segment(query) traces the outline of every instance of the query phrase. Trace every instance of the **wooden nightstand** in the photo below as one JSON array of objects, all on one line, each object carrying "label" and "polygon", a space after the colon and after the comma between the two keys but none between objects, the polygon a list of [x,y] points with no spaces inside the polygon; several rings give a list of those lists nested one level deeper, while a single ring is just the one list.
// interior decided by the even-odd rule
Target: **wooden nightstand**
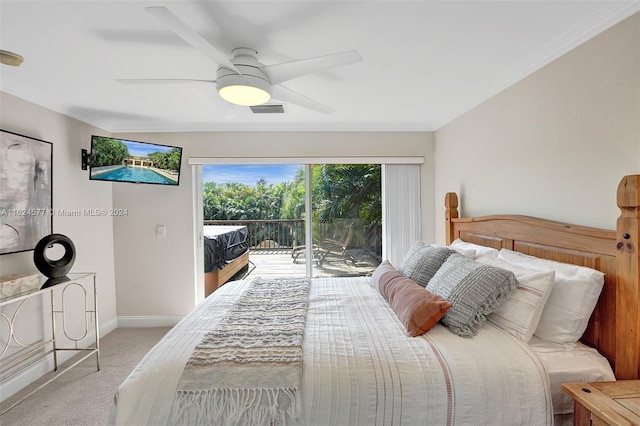
[{"label": "wooden nightstand", "polygon": [[574,399],[574,425],[632,425],[636,426],[640,425],[640,380],[622,380],[610,382],[570,383],[562,385],[562,390]]}]

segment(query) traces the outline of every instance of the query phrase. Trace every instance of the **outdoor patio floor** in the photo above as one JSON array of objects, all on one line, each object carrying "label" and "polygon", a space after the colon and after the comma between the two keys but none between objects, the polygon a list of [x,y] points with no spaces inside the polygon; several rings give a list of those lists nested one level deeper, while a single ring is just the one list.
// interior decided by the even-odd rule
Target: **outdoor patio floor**
[{"label": "outdoor patio floor", "polygon": [[[304,254],[298,258],[298,262],[294,262],[291,253],[291,249],[270,249],[266,250],[251,250],[249,254],[249,272],[247,278],[258,276],[268,278],[285,276],[292,277],[302,277],[306,275],[306,268]],[[328,256],[320,266],[314,261],[313,268],[313,277],[336,276],[370,276],[376,268],[380,262],[376,257],[363,250],[352,250],[348,252],[356,261],[356,265],[347,258],[341,258],[334,256]]]}]

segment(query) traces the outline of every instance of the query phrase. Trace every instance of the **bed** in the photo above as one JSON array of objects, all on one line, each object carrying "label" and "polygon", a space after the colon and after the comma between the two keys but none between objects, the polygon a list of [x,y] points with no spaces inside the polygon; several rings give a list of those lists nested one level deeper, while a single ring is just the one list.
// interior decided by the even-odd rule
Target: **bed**
[{"label": "bed", "polygon": [[[445,196],[447,245],[459,240],[495,250],[504,249],[523,254],[587,267],[605,273],[603,288],[581,341],[568,347],[534,339],[527,343],[487,320],[472,337],[462,337],[440,322],[433,324],[426,333],[410,338],[395,304],[374,283],[381,277],[318,278],[310,279],[299,374],[300,388],[292,405],[301,409],[289,411],[290,417],[277,417],[253,423],[320,424],[524,424],[550,424],[566,421],[567,402],[557,390],[559,383],[585,375],[561,366],[585,362],[591,374],[606,379],[615,372],[616,379],[637,379],[640,375],[639,257],[640,175],[624,177],[618,189],[618,205],[622,212],[615,231],[595,229],[522,216],[500,215],[471,218],[459,218],[457,196],[451,192]],[[186,368],[212,326],[228,324],[259,279],[236,281],[216,291],[167,334],[145,357],[118,389],[108,417],[111,424],[203,424],[208,408],[184,406],[177,402],[176,394],[183,381]],[[264,328],[254,326],[251,313],[245,315],[245,328]],[[247,418],[227,423],[246,424]]]},{"label": "bed", "polygon": [[246,226],[218,225],[207,225],[203,227],[204,250],[205,286],[205,296],[209,295],[229,280],[241,270],[248,266],[249,260],[248,231]]}]

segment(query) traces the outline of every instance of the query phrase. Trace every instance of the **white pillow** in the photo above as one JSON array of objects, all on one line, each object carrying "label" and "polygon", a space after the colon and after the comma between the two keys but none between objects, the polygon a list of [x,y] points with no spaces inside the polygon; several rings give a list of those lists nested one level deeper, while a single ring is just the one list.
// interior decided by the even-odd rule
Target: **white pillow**
[{"label": "white pillow", "polygon": [[451,243],[449,247],[457,251],[458,249],[467,250],[475,250],[475,257],[479,257],[486,256],[497,258],[499,253],[497,249],[476,244],[468,242],[463,241],[462,239],[458,238]]},{"label": "white pillow", "polygon": [[462,247],[445,246],[438,244],[434,243],[429,245],[432,247],[441,247],[450,248],[450,249],[455,251],[460,254],[473,260],[476,256],[476,252],[474,249],[470,249]]},{"label": "white pillow", "polygon": [[539,323],[534,334],[541,339],[563,344],[572,344],[579,340],[585,331],[604,285],[604,273],[590,268],[538,258],[502,248],[499,253],[499,258],[513,264],[527,268],[548,271],[555,270],[555,282]]},{"label": "white pillow", "polygon": [[517,286],[509,297],[498,309],[488,316],[487,320],[506,331],[527,342],[531,339],[539,323],[545,305],[553,288],[555,271],[540,271],[521,267],[496,258],[484,256],[475,261],[513,271],[517,281]]}]

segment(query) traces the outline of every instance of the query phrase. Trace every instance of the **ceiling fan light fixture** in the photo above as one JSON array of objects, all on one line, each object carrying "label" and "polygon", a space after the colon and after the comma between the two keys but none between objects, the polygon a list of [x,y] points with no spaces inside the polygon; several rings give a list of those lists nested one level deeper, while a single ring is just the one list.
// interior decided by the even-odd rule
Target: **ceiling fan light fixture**
[{"label": "ceiling fan light fixture", "polygon": [[243,74],[240,75],[222,67],[218,70],[216,82],[219,94],[224,100],[237,105],[246,106],[254,106],[263,104],[269,101],[271,97],[272,86],[264,74],[258,67],[246,66],[236,64],[236,66],[242,70]]},{"label": "ceiling fan light fixture", "polygon": [[243,106],[255,106],[263,104],[269,101],[271,97],[268,91],[258,87],[246,85],[229,85],[224,87],[219,88],[219,93],[222,98],[231,103]]}]

